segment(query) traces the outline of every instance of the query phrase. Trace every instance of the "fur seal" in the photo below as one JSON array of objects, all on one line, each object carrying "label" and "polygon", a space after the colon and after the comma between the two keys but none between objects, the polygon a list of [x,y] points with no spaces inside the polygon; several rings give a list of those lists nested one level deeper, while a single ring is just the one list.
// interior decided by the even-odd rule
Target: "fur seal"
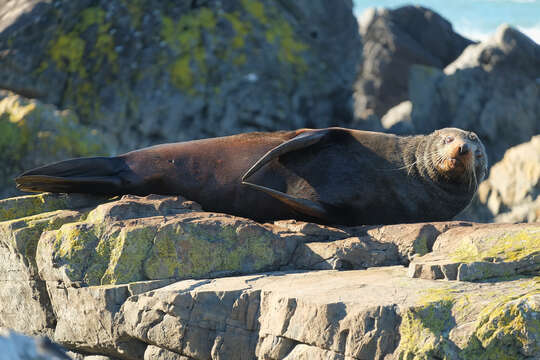
[{"label": "fur seal", "polygon": [[146,195],[150,194],[181,195],[200,204],[207,211],[222,212],[253,219],[261,222],[282,219],[295,219],[337,225],[360,225],[449,220],[467,206],[487,171],[487,156],[483,145],[476,134],[456,128],[440,129],[428,135],[402,137],[390,134],[339,128],[327,128],[263,133],[248,133],[230,136],[153,146],[114,157],[98,157],[73,159],[51,164],[28,171],[16,178],[17,187],[24,191],[76,192],[118,195],[123,194]]}]

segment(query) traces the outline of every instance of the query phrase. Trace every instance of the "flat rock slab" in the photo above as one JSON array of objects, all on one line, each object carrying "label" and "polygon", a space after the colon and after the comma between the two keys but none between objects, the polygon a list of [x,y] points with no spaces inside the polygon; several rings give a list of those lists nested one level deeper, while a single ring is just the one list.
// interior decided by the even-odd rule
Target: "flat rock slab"
[{"label": "flat rock slab", "polygon": [[[538,278],[486,283],[446,282],[408,278],[404,267],[384,267],[365,270],[273,273],[209,280],[186,280],[152,291],[128,298],[116,317],[116,325],[120,334],[191,358],[234,359],[285,359],[308,358],[341,359],[382,359],[388,355],[418,357],[444,353],[450,359],[458,359],[484,351],[507,351],[523,357],[540,352],[540,343],[535,328],[540,309],[540,287]],[[525,340],[512,337],[512,327],[517,325]],[[504,339],[512,339],[509,346]],[[497,324],[508,324],[496,329]]]},{"label": "flat rock slab", "polygon": [[532,223],[528,224],[476,224],[470,227],[453,228],[438,237],[433,246],[433,252],[414,259],[409,266],[409,276],[418,278],[472,281],[505,276],[514,276],[520,274],[537,274],[540,269],[540,223]]}]

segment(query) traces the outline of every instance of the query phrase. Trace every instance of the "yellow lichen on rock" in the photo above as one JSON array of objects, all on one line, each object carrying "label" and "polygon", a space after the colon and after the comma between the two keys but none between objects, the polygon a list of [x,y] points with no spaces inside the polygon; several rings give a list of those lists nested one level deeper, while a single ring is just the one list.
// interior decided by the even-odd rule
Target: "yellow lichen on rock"
[{"label": "yellow lichen on rock", "polygon": [[[503,294],[487,292],[481,289],[464,293],[457,290],[459,284],[450,284],[443,288],[425,291],[419,298],[419,304],[404,311],[400,328],[401,341],[397,351],[400,359],[430,359],[434,358],[474,360],[523,359],[540,351],[540,285],[538,278],[528,279],[519,279],[508,282],[514,284],[512,292]],[[461,335],[452,334],[457,328],[466,324],[470,331],[460,331]]]},{"label": "yellow lichen on rock", "polygon": [[446,358],[447,354],[455,352],[455,347],[448,339],[448,335],[455,323],[452,312],[452,308],[456,300],[455,295],[451,288],[429,290],[422,295],[419,305],[408,309],[403,314],[399,331],[401,336],[399,347],[397,351],[400,359],[410,360],[415,359],[429,360],[435,357],[440,358]]},{"label": "yellow lichen on rock", "polygon": [[[118,56],[115,50],[115,42],[113,37],[110,33],[111,24],[106,21],[105,11],[99,7],[90,7],[79,13],[79,22],[71,29],[60,29],[49,45],[48,53],[52,61],[44,60],[39,67],[38,72],[43,72],[51,63],[57,68],[68,73],[67,89],[64,95],[68,101],[73,101],[79,114],[85,117],[98,116],[100,109],[100,105],[92,77],[106,65],[109,73],[115,74],[118,70],[117,60]],[[90,43],[84,35],[91,30],[96,30],[95,40]]]},{"label": "yellow lichen on rock", "polygon": [[463,262],[486,261],[503,261],[507,262],[518,261],[535,254],[540,253],[540,227],[530,227],[505,234],[499,234],[483,239],[476,239],[464,238],[454,253],[453,260]]},{"label": "yellow lichen on rock", "polygon": [[101,284],[119,284],[140,280],[142,276],[143,263],[147,256],[150,248],[152,247],[157,228],[152,226],[136,226],[128,228],[122,228],[117,234],[117,236],[108,237],[110,250],[106,255],[110,255],[108,266],[101,279]]},{"label": "yellow lichen on rock", "polygon": [[[192,88],[196,83],[205,84],[209,81],[209,58],[213,57],[236,66],[241,66],[247,63],[249,57],[254,56],[253,47],[265,42],[274,46],[277,59],[285,66],[289,66],[302,75],[308,68],[302,55],[308,48],[307,44],[298,39],[292,26],[272,8],[265,9],[263,2],[256,0],[242,0],[242,9],[229,12],[216,10],[204,7],[193,11],[180,17],[177,21],[165,15],[162,20],[161,37],[176,58],[169,66],[171,81],[176,87],[191,95],[197,94],[197,89]],[[234,36],[225,38],[218,30],[219,26],[229,23],[234,32]]]},{"label": "yellow lichen on rock", "polygon": [[274,235],[260,228],[252,229],[247,225],[226,222],[217,227],[217,222],[200,220],[191,222],[178,222],[168,224],[159,229],[150,257],[145,261],[145,273],[149,279],[157,279],[171,277],[179,277],[184,278],[197,277],[213,273],[227,272],[232,273],[245,271],[245,269],[262,270],[273,264],[278,256],[273,246]]},{"label": "yellow lichen on rock", "polygon": [[37,195],[30,195],[13,198],[4,199],[0,200],[0,221],[4,221],[22,218],[45,212],[49,212],[66,208],[66,196],[49,194],[39,194]]}]

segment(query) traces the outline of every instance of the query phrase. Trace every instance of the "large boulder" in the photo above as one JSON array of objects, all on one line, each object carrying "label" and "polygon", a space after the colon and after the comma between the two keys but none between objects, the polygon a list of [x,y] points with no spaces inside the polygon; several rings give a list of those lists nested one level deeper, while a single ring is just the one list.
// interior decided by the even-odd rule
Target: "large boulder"
[{"label": "large boulder", "polygon": [[360,31],[363,41],[363,58],[362,64],[355,87],[355,116],[364,119],[373,114],[380,118],[393,106],[407,99],[408,80],[410,66],[414,64],[422,64],[442,69],[457,58],[461,53],[471,42],[453,31],[452,26],[447,20],[431,10],[420,6],[405,6],[394,9],[380,9],[372,8],[365,11],[359,19]]},{"label": "large boulder", "polygon": [[[486,354],[487,358],[503,352],[517,358],[527,358],[540,351],[537,320],[540,315],[538,280],[523,277],[540,271],[540,225],[478,224],[463,222],[424,223],[383,226],[332,227],[290,220],[264,224],[223,214],[205,212],[199,205],[180,197],[155,196],[106,199],[92,196],[40,194],[0,201],[0,248],[3,261],[0,270],[0,327],[13,328],[26,334],[45,335],[72,351],[69,355],[77,359],[278,359],[317,358],[340,359],[437,358],[460,359]],[[443,278],[461,280],[450,282],[433,280]]]},{"label": "large boulder", "polygon": [[150,144],[221,135],[247,131],[326,126],[345,123],[353,116],[350,107],[356,64],[362,51],[351,1],[299,1],[284,3],[268,0],[198,1],[134,1],[112,0],[53,1],[10,0],[0,8],[0,87],[75,112],[81,122],[111,135],[115,140],[116,151],[124,151]]},{"label": "large boulder", "polygon": [[[434,67],[426,66],[413,66],[409,80],[409,97],[412,104],[410,116],[396,111],[398,117],[406,121],[406,129],[413,133],[426,133],[442,127],[457,127],[475,131],[485,144],[489,159],[493,163],[498,161],[509,147],[528,141],[532,135],[540,133],[540,46],[514,28],[504,25],[499,27],[494,35],[484,42],[470,46],[452,63],[442,71]],[[399,120],[385,119],[390,124],[397,124]]]},{"label": "large boulder", "polygon": [[532,137],[530,141],[511,148],[505,153],[503,159],[492,166],[488,178],[480,184],[477,197],[473,200],[471,206],[458,216],[462,219],[486,222],[540,222],[540,135]]}]

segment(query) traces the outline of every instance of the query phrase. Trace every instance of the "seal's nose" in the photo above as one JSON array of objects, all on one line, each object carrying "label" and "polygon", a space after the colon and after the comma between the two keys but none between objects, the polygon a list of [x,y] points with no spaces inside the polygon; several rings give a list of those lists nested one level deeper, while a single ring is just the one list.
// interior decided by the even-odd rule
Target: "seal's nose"
[{"label": "seal's nose", "polygon": [[468,154],[470,150],[470,147],[466,142],[459,147],[459,155],[464,155]]}]

